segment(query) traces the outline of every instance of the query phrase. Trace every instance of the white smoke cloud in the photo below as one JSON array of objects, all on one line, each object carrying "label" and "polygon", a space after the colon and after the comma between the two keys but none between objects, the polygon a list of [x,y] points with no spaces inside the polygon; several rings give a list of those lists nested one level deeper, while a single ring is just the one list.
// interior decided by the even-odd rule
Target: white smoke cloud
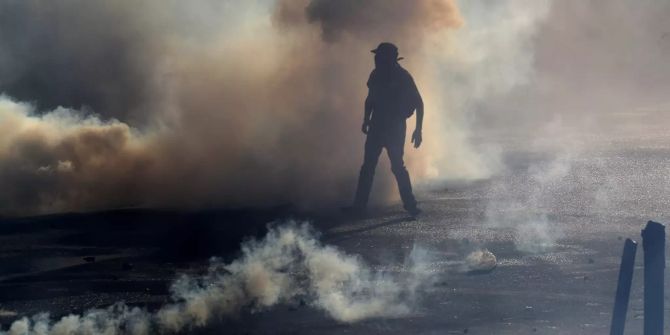
[{"label": "white smoke cloud", "polygon": [[435,280],[435,273],[428,271],[426,251],[416,247],[409,256],[406,266],[407,271],[393,274],[374,271],[358,256],[345,254],[333,247],[321,245],[308,225],[291,222],[271,229],[264,239],[249,241],[243,244],[241,257],[227,264],[213,259],[207,274],[202,277],[180,276],[171,287],[173,302],[152,313],[143,309],[118,303],[106,309],[89,310],[81,315],[69,315],[54,321],[45,313],[17,320],[1,335],[64,335],[71,334],[94,335],[103,334],[107,335],[122,334],[143,335],[153,333],[176,332],[196,327],[203,327],[216,320],[237,315],[244,311],[262,311],[282,303],[290,303],[301,299],[312,307],[323,311],[333,319],[346,323],[381,317],[400,317],[409,314],[420,296],[421,288]]},{"label": "white smoke cloud", "polygon": [[[503,169],[499,147],[490,143],[485,146],[476,146],[475,139],[484,137],[487,128],[478,128],[483,122],[478,122],[478,109],[489,100],[503,96],[531,81],[534,73],[534,61],[533,42],[540,27],[549,12],[551,2],[547,0],[533,1],[506,0],[493,2],[469,1],[458,1],[459,9],[465,23],[461,29],[431,35],[419,59],[430,68],[430,76],[424,75],[419,82],[428,82],[430,104],[435,112],[431,115],[430,134],[439,134],[432,140],[428,137],[430,152],[426,154],[432,183],[437,179],[463,179],[467,180],[487,178]],[[499,116],[505,118],[504,112],[507,106],[500,106]]]}]

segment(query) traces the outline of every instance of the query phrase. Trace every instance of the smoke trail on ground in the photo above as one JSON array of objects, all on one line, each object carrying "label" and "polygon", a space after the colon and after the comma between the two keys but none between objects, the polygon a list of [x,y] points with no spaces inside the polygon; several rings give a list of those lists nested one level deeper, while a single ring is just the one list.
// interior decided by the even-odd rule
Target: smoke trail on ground
[{"label": "smoke trail on ground", "polygon": [[427,271],[426,260],[427,254],[416,247],[409,256],[406,264],[407,272],[390,274],[374,271],[355,255],[348,255],[332,247],[322,245],[308,225],[291,222],[284,225],[272,228],[262,240],[252,240],[242,244],[242,256],[228,264],[212,259],[208,273],[201,277],[181,276],[171,286],[173,302],[152,313],[140,308],[127,306],[121,303],[102,309],[91,310],[79,315],[70,315],[57,320],[50,319],[47,313],[26,317],[14,322],[2,335],[131,334],[137,335],[154,333],[177,332],[195,327],[205,327],[213,321],[235,316],[246,311],[262,311],[283,303],[290,303],[302,300],[312,307],[323,311],[330,317],[338,321],[348,323],[370,318],[387,317],[399,317],[409,314],[420,296],[421,289],[434,280],[434,273]]}]

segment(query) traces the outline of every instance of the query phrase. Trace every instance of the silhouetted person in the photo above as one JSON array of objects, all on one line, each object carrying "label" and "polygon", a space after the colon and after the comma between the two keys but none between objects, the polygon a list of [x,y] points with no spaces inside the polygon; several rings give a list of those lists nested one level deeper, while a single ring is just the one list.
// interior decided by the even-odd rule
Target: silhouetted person
[{"label": "silhouetted person", "polygon": [[367,135],[365,146],[364,162],[361,168],[354,203],[351,209],[358,214],[365,213],[377,163],[382,150],[386,149],[405,209],[412,215],[416,215],[420,213],[413,193],[409,175],[403,160],[406,131],[406,120],[416,111],[416,127],[413,133],[411,140],[415,148],[420,147],[422,140],[422,126],[424,109],[422,99],[412,77],[409,72],[399,65],[398,48],[390,43],[381,43],[374,51],[375,69],[371,72],[367,85],[369,89],[365,104],[365,108],[362,132]]}]

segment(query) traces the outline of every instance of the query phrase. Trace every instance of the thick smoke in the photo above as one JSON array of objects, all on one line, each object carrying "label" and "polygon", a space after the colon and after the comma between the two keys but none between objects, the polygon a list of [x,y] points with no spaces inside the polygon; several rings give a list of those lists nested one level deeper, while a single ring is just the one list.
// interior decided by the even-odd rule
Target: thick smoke
[{"label": "thick smoke", "polygon": [[[447,110],[437,102],[433,68],[424,52],[430,37],[457,29],[463,24],[457,7],[451,0],[395,1],[321,1],[233,2],[205,1],[194,4],[177,1],[117,1],[112,4],[86,1],[56,2],[35,0],[3,2],[0,6],[0,90],[3,94],[2,126],[12,130],[0,134],[0,179],[3,191],[1,209],[5,214],[93,209],[123,206],[218,206],[263,205],[286,201],[307,207],[349,201],[362,157],[362,104],[366,91],[365,83],[373,64],[370,49],[386,39],[398,44],[425,95],[427,111],[424,154],[407,157],[416,180],[445,170],[432,156],[438,151],[458,165],[473,158],[466,138],[438,133],[439,125],[451,117]],[[451,177],[482,177],[482,172],[461,170]],[[384,174],[378,192],[385,191]]]},{"label": "thick smoke", "polygon": [[[135,180],[139,180],[160,167],[154,165],[149,149],[153,139],[134,133],[128,125],[117,121],[102,122],[97,117],[86,117],[74,111],[61,108],[43,115],[35,115],[32,106],[14,102],[0,95],[0,183],[4,189],[0,196],[1,210],[8,212],[25,212],[41,208],[71,208],[97,206],[123,205],[127,198],[127,192],[139,192],[143,190],[133,187]],[[106,192],[104,199],[97,196],[98,192]]]},{"label": "thick smoke", "polygon": [[271,230],[263,240],[251,241],[243,245],[241,258],[227,264],[214,259],[207,274],[200,278],[183,276],[172,284],[172,294],[175,303],[164,306],[154,313],[119,303],[104,309],[91,310],[79,315],[69,315],[54,321],[45,313],[17,320],[1,335],[130,334],[141,335],[155,333],[177,332],[195,327],[204,327],[214,321],[235,316],[242,312],[266,310],[279,304],[288,304],[303,300],[310,306],[321,310],[337,321],[348,323],[370,318],[385,317],[399,317],[409,314],[421,288],[433,279],[434,273],[428,272],[424,259],[426,254],[419,249],[413,249],[406,265],[408,271],[391,275],[371,270],[359,257],[347,255],[332,247],[320,245],[308,226],[291,223]]},{"label": "thick smoke", "polygon": [[[426,103],[424,144],[420,150],[407,149],[406,159],[416,184],[485,178],[503,169],[500,158],[507,149],[508,132],[543,136],[538,130],[558,114],[578,126],[591,112],[662,104],[668,81],[662,79],[668,27],[657,17],[668,9],[661,1],[634,7],[619,0],[602,10],[596,3],[505,0],[496,2],[437,0],[405,1],[296,0],[256,1],[116,1],[112,4],[79,0],[63,2],[14,0],[0,4],[0,92],[4,92],[2,115],[12,115],[12,131],[0,133],[0,180],[3,191],[0,209],[4,214],[94,209],[124,206],[258,206],[287,202],[309,207],[349,202],[362,158],[362,103],[366,92],[365,83],[373,64],[369,51],[382,41],[396,42],[404,59],[401,63],[413,74]],[[382,158],[376,200],[393,193],[386,162]],[[621,16],[630,17],[636,24],[617,24]]]}]

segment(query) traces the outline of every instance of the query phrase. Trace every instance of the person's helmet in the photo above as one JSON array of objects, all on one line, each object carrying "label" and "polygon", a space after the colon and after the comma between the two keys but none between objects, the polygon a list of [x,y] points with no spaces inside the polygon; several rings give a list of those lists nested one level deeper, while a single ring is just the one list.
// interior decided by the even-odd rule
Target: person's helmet
[{"label": "person's helmet", "polygon": [[398,48],[393,44],[389,42],[381,42],[376,49],[371,50],[371,52],[380,55],[385,56],[399,60],[403,59],[402,57],[398,57]]}]

